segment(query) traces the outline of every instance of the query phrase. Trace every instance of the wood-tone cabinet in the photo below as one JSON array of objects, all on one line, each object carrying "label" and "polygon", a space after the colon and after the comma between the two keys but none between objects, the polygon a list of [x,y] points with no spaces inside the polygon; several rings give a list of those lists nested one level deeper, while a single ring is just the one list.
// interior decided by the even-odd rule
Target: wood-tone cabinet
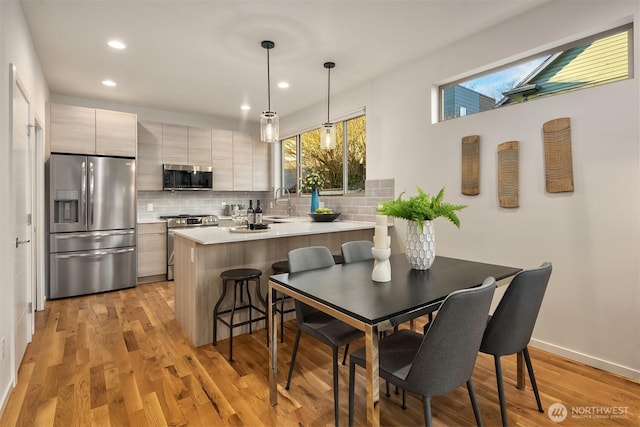
[{"label": "wood-tone cabinet", "polygon": [[253,191],[253,139],[251,134],[240,132],[233,132],[233,190],[238,191]]},{"label": "wood-tone cabinet", "polygon": [[[188,165],[205,166],[212,166],[212,129],[208,128],[204,128],[188,127]],[[214,189],[215,187],[215,175],[214,177]]]},{"label": "wood-tone cabinet", "polygon": [[189,164],[188,133],[188,127],[186,126],[176,125],[163,123],[162,139],[163,143],[163,163],[168,164],[175,164],[184,165]]},{"label": "wood-tone cabinet", "polygon": [[215,129],[212,129],[212,161],[214,181],[214,189],[222,191],[230,191],[234,189],[234,182],[233,178],[234,174],[233,165],[233,135],[232,131]]},{"label": "wood-tone cabinet", "polygon": [[268,191],[271,185],[270,168],[271,145],[260,142],[258,138],[246,132],[235,132],[227,130],[193,127],[140,120],[137,127],[138,148],[137,173],[137,191],[162,191],[162,164],[178,164],[204,166],[213,166],[214,191]]},{"label": "wood-tone cabinet", "polygon": [[137,274],[139,283],[161,280],[166,280],[167,259],[166,258],[166,223],[139,223],[137,233]]},{"label": "wood-tone cabinet", "polygon": [[95,109],[95,150],[96,154],[129,157],[136,157],[137,128],[137,115],[129,113],[115,111]]},{"label": "wood-tone cabinet", "polygon": [[136,169],[137,171],[137,181],[136,185],[138,191],[162,191],[163,144],[163,123],[147,121],[138,121],[138,153]]},{"label": "wood-tone cabinet", "polygon": [[253,191],[268,191],[271,186],[269,169],[270,165],[270,155],[272,144],[261,142],[259,137],[253,137],[253,152],[252,158],[253,168],[252,172],[253,186]]},{"label": "wood-tone cabinet", "polygon": [[132,157],[136,157],[137,129],[137,114],[59,104],[49,104],[49,113],[47,118],[49,123],[49,140],[51,152],[86,154],[93,154]]},{"label": "wood-tone cabinet", "polygon": [[49,104],[49,131],[48,135],[50,144],[51,152],[86,154],[91,154],[95,153],[96,120],[95,109],[59,104]]}]

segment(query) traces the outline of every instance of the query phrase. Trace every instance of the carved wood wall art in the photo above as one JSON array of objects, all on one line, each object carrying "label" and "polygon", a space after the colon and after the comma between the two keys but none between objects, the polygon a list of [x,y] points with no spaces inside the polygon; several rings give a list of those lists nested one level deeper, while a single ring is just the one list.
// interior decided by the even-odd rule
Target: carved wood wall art
[{"label": "carved wood wall art", "polygon": [[519,207],[519,141],[510,141],[498,144],[498,188],[499,206],[505,208],[514,208]]},{"label": "carved wood wall art", "polygon": [[574,192],[574,187],[572,161],[571,132],[570,118],[559,118],[547,122],[543,125],[546,190],[551,193],[568,192]]},{"label": "carved wood wall art", "polygon": [[462,138],[462,156],[461,179],[461,191],[463,195],[468,195],[472,196],[480,194],[480,166],[479,135],[470,135]]}]

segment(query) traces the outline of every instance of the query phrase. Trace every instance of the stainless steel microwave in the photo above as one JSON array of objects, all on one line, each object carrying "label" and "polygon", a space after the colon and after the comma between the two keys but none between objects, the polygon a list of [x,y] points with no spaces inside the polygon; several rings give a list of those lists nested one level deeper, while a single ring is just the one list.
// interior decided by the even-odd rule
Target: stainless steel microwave
[{"label": "stainless steel microwave", "polygon": [[163,190],[171,191],[176,190],[213,190],[213,171],[211,166],[203,166],[183,165],[163,164]]}]

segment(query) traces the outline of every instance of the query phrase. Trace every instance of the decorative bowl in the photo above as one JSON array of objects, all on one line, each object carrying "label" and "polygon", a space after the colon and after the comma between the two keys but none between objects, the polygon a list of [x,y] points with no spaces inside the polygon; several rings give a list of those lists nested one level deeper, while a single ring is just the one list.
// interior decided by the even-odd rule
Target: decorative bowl
[{"label": "decorative bowl", "polygon": [[314,220],[312,221],[321,222],[331,222],[338,218],[341,214],[340,212],[336,212],[332,213],[309,213],[309,216]]}]

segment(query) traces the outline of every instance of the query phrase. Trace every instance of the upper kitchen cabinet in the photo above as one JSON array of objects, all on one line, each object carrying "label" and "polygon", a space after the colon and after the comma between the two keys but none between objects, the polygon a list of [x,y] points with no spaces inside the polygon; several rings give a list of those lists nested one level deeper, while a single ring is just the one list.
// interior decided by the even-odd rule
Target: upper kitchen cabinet
[{"label": "upper kitchen cabinet", "polygon": [[271,144],[261,142],[259,137],[253,137],[253,191],[268,191],[270,188],[270,173],[269,173]]},{"label": "upper kitchen cabinet", "polygon": [[214,181],[214,190],[226,191],[230,191],[234,189],[233,159],[233,135],[232,131],[215,129],[212,129],[211,141],[212,149],[212,161]]},{"label": "upper kitchen cabinet", "polygon": [[138,121],[138,147],[137,170],[137,190],[142,191],[162,191],[163,146],[163,123],[147,121]]},{"label": "upper kitchen cabinet", "polygon": [[54,104],[50,104],[48,117],[49,121],[49,137],[51,152],[86,154],[94,154],[96,148],[95,144],[96,138],[96,118],[95,109],[66,105]]},{"label": "upper kitchen cabinet", "polygon": [[[212,166],[212,130],[209,128],[202,128],[188,127],[188,164],[198,166]],[[214,178],[214,189],[215,187],[215,175]]]},{"label": "upper kitchen cabinet", "polygon": [[95,109],[95,150],[96,154],[129,157],[136,157],[137,128],[137,115],[123,112]]},{"label": "upper kitchen cabinet", "polygon": [[188,126],[184,126],[168,124],[164,123],[162,126],[163,130],[162,131],[163,163],[168,164],[185,165],[189,164]]},{"label": "upper kitchen cabinet", "polygon": [[137,117],[135,114],[67,105],[55,104],[49,104],[49,139],[51,151],[62,153],[94,154],[129,157],[136,157],[137,126],[136,128]]},{"label": "upper kitchen cabinet", "polygon": [[233,132],[232,136],[233,142],[233,190],[238,191],[253,191],[253,139],[251,134],[240,132]]}]

